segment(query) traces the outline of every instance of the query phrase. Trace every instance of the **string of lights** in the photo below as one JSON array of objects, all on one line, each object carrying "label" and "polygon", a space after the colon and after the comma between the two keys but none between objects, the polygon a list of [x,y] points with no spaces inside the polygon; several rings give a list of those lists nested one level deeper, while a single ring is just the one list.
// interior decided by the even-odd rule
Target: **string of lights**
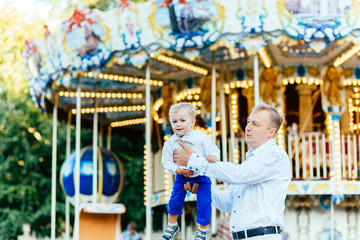
[{"label": "string of lights", "polygon": [[272,63],[271,59],[267,52],[265,47],[261,47],[258,52],[260,57],[260,58],[264,64],[266,68],[270,68],[271,67],[271,63]]},{"label": "string of lights", "polygon": [[[102,113],[113,112],[117,112],[136,111],[145,111],[146,107],[145,105],[135,105],[133,106],[124,106],[106,107],[100,107],[96,108],[96,111]],[[95,112],[95,108],[82,108],[81,110],[81,114],[86,114],[93,113]],[[76,109],[73,109],[71,110],[72,114],[76,114]]]},{"label": "string of lights", "polygon": [[333,62],[334,67],[338,67],[352,57],[358,52],[360,51],[360,44],[354,46],[346,52],[342,54],[341,55],[341,56],[335,59],[334,64]]},{"label": "string of lights", "polygon": [[[124,93],[104,92],[81,92],[80,95],[80,97],[85,98],[108,98],[135,99],[139,99],[143,98],[143,94],[141,93]],[[72,98],[77,97],[78,93],[77,92],[67,91],[60,91],[59,94],[60,97],[67,97]]]},{"label": "string of lights", "polygon": [[[97,74],[93,74],[92,72],[86,72],[82,75],[89,78],[96,78],[122,82],[140,84],[145,85],[147,81],[143,78],[139,78],[135,77],[125,76],[110,74],[105,74],[101,73]],[[159,80],[150,80],[150,85],[155,86],[163,86],[163,82]]]},{"label": "string of lights", "polygon": [[169,57],[165,55],[161,54],[150,53],[150,57],[159,61],[176,66],[180,68],[186,69],[186,70],[194,72],[205,76],[208,74],[208,70],[204,68],[193,65],[179,60],[174,58]]},{"label": "string of lights", "polygon": [[111,127],[120,127],[132,125],[145,123],[146,122],[146,118],[139,118],[137,119],[132,119],[121,121],[112,122],[111,125]]}]

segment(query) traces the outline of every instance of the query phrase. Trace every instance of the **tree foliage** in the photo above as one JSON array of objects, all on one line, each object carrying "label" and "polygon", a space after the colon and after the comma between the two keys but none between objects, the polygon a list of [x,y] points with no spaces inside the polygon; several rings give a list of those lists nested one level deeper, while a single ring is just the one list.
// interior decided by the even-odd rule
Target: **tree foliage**
[{"label": "tree foliage", "polygon": [[[52,121],[51,116],[39,112],[35,107],[29,96],[26,79],[22,72],[23,67],[22,52],[25,40],[42,37],[44,32],[42,20],[38,19],[33,22],[29,22],[12,7],[5,6],[0,17],[0,149],[0,239],[15,239],[22,232],[22,224],[30,223],[32,230],[36,232],[39,237],[50,236],[51,202],[51,157]],[[139,140],[133,143],[121,137],[113,136],[112,141],[113,151],[123,163],[126,174],[123,191],[118,200],[127,207],[127,212],[122,219],[123,226],[130,220],[135,220],[138,224],[140,230],[144,228],[145,222],[145,209],[143,205],[143,148],[144,142],[140,135]],[[57,235],[64,233],[65,199],[58,180],[57,187]],[[75,6],[71,3],[61,8],[61,0],[49,0],[53,5],[51,12],[52,16],[62,21],[70,16]],[[58,150],[57,179],[59,175],[61,165],[65,158],[65,151],[66,127],[63,123],[58,125]],[[95,7],[105,9],[116,2],[112,0],[88,1],[84,0],[83,2],[91,2]],[[83,130],[81,140],[83,146],[92,145],[92,134],[90,130]],[[72,127],[72,143],[75,142],[75,131]],[[55,11],[56,7],[62,11]],[[73,207],[71,212],[73,221]]]}]

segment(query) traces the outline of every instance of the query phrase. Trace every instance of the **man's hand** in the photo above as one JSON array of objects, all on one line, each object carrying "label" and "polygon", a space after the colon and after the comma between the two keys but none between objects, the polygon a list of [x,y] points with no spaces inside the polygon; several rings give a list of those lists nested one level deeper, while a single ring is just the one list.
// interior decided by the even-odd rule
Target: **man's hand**
[{"label": "man's hand", "polygon": [[217,157],[214,155],[208,155],[206,158],[207,161],[211,163],[213,163],[217,162]]},{"label": "man's hand", "polygon": [[194,183],[192,187],[191,186],[190,182],[188,182],[184,184],[184,190],[187,191],[192,192],[190,193],[196,194],[198,189],[199,185],[198,183]]},{"label": "man's hand", "polygon": [[192,151],[184,142],[180,141],[179,142],[180,146],[184,149],[182,150],[175,150],[173,153],[174,162],[178,165],[183,166],[187,166],[187,164],[192,153],[193,153]]},{"label": "man's hand", "polygon": [[176,173],[179,174],[183,175],[187,177],[190,177],[194,175],[194,172],[193,171],[180,168],[177,168]]}]

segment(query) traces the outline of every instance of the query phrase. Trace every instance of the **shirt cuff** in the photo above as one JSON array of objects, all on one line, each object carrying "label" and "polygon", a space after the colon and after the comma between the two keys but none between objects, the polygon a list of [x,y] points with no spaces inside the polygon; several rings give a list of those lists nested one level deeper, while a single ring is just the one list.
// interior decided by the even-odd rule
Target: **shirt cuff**
[{"label": "shirt cuff", "polygon": [[208,162],[198,154],[193,153],[190,157],[187,165],[188,169],[193,171],[196,172],[197,172],[201,175],[205,175],[205,172],[203,170],[207,164]]},{"label": "shirt cuff", "polygon": [[170,170],[169,168],[169,171],[170,173],[175,175],[176,173],[176,169],[177,171],[178,166],[174,166],[173,168],[172,166]]}]

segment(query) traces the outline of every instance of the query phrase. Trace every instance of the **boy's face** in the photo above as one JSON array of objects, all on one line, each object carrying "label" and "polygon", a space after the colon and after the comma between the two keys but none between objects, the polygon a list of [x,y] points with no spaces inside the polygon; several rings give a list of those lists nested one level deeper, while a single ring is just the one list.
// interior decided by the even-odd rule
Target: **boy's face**
[{"label": "boy's face", "polygon": [[172,129],[177,135],[182,136],[184,135],[192,129],[195,123],[195,118],[192,118],[189,113],[186,109],[179,109],[178,111],[174,112],[172,117],[171,118],[171,123]]}]

